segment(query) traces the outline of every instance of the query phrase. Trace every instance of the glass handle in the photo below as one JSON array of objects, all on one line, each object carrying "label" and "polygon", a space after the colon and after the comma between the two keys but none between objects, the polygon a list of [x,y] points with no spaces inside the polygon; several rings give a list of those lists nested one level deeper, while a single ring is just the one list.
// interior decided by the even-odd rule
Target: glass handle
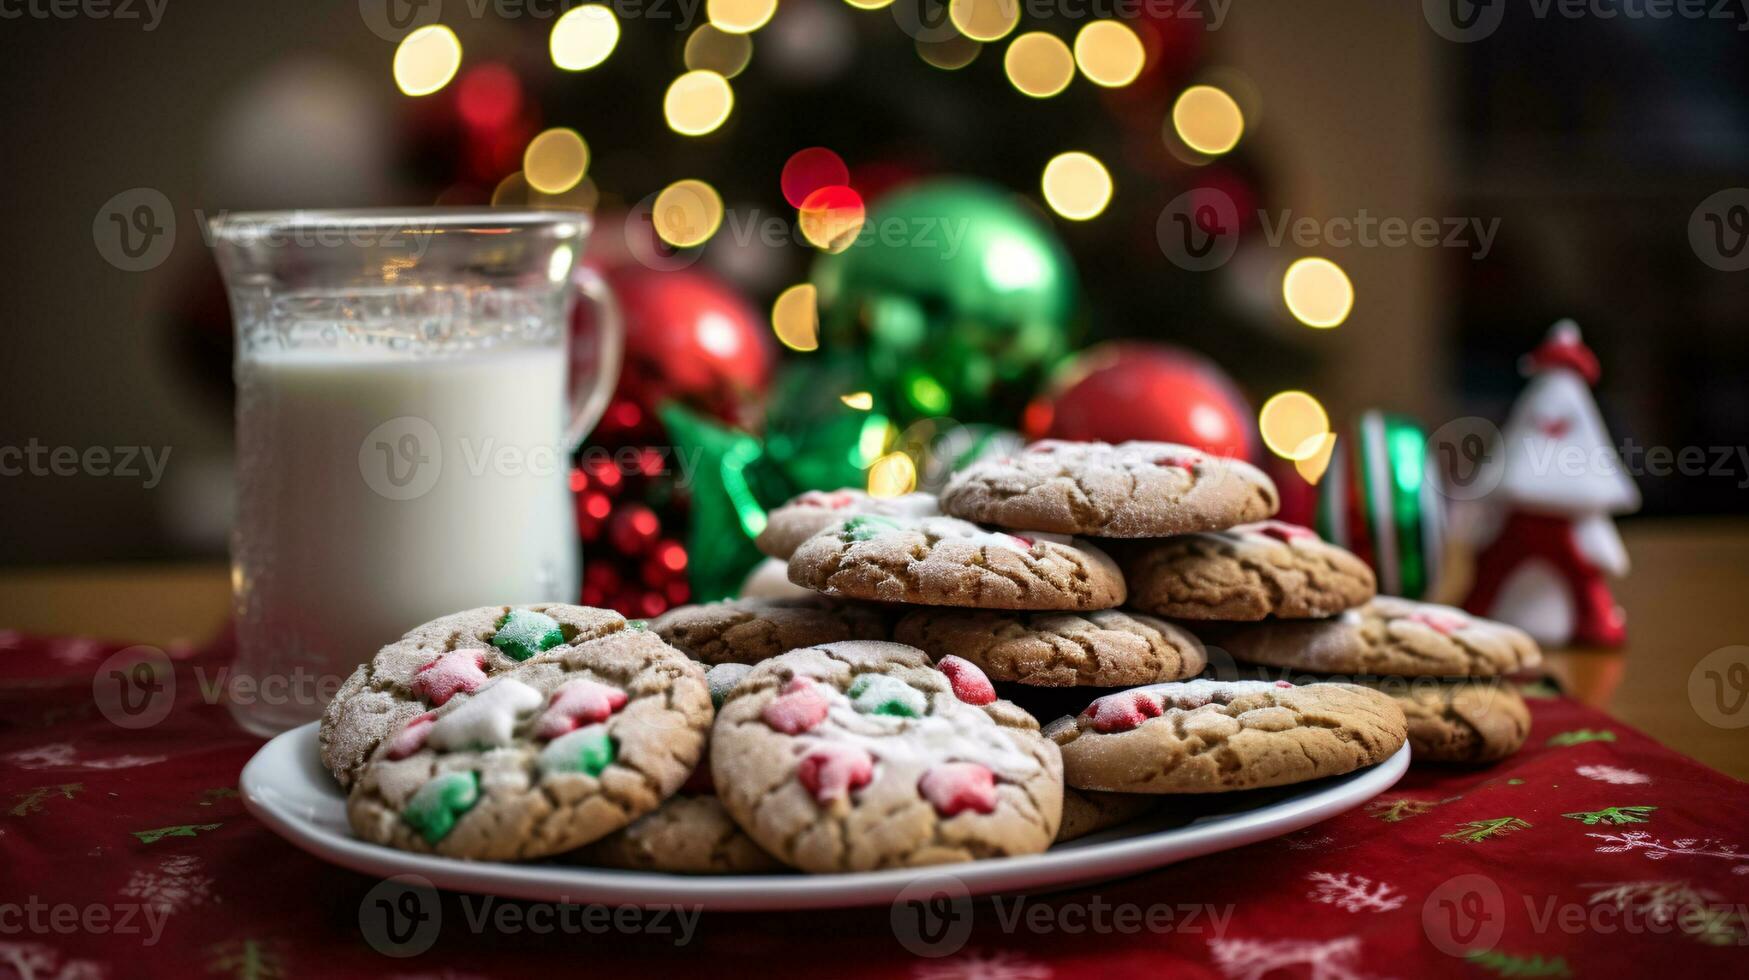
[{"label": "glass handle", "polygon": [[[580,295],[580,301],[590,303],[596,311],[592,318],[597,336],[593,372],[575,370],[582,362],[576,350],[572,352],[571,396],[572,414],[564,435],[568,450],[575,451],[600,419],[615,388],[622,364],[624,327],[620,309],[610,287],[595,269],[580,265],[573,273],[572,284]],[[582,340],[573,333],[570,343],[577,344]]]}]

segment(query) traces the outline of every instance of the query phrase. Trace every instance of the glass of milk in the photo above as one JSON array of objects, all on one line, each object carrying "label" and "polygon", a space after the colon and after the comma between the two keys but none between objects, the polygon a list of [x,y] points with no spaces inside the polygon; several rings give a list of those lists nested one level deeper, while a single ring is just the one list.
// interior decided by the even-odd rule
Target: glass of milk
[{"label": "glass of milk", "polygon": [[[582,213],[421,209],[417,210],[230,214],[212,221],[212,238],[236,323],[237,516],[232,538],[234,607],[239,651],[224,683],[231,712],[245,729],[266,735],[312,720],[353,668],[412,627],[451,611],[485,604],[576,600],[581,558],[568,486],[569,453],[597,421],[618,375],[622,337],[617,311],[599,279],[576,266],[590,225]],[[594,306],[576,335],[569,326],[577,303]]]}]

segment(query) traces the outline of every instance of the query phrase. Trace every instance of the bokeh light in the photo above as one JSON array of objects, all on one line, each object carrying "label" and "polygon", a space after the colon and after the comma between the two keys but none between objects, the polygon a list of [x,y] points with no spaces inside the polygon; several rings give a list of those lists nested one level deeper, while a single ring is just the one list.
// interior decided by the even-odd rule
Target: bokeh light
[{"label": "bokeh light", "polygon": [[1295,471],[1307,482],[1316,486],[1329,468],[1338,436],[1332,432],[1326,432],[1316,438],[1316,445],[1306,457],[1294,461]]},{"label": "bokeh light", "polygon": [[777,8],[777,0],[706,0],[706,13],[711,24],[726,33],[744,34],[756,31],[770,21]]},{"label": "bokeh light", "polygon": [[870,411],[873,406],[873,397],[871,393],[866,391],[857,391],[840,396],[841,402],[852,409],[860,411]]},{"label": "bokeh light", "polygon": [[1145,49],[1139,37],[1126,25],[1114,20],[1100,20],[1087,24],[1077,34],[1074,46],[1075,61],[1084,75],[1096,84],[1106,87],[1121,87],[1129,84],[1138,77],[1145,63]]},{"label": "bokeh light", "polygon": [[816,146],[807,148],[793,153],[783,166],[780,177],[780,186],[785,199],[791,206],[800,208],[810,195],[824,187],[849,185],[849,171],[841,157],[830,149]]},{"label": "bokeh light", "polygon": [[715,71],[693,70],[678,77],[667,90],[664,101],[664,111],[668,126],[679,134],[694,136],[707,134],[718,128],[728,118],[733,106],[733,93],[726,79]]},{"label": "bokeh light", "polygon": [[1282,295],[1289,311],[1298,321],[1315,328],[1332,328],[1344,322],[1351,312],[1355,298],[1352,283],[1340,267],[1328,259],[1312,257],[1299,259],[1290,265],[1282,279]]},{"label": "bokeh light", "polygon": [[560,127],[546,130],[531,140],[524,154],[523,173],[530,188],[545,194],[561,194],[576,186],[583,179],[589,160],[588,146],[580,135],[572,129]]},{"label": "bokeh light", "polygon": [[955,34],[940,40],[916,40],[915,47],[920,58],[932,66],[941,69],[951,71],[966,67],[976,59],[982,48],[981,44],[962,35]]},{"label": "bokeh light", "polygon": [[460,41],[448,26],[433,24],[415,30],[402,39],[393,57],[393,73],[398,89],[408,96],[425,96],[441,90],[455,75],[461,64],[462,52]]},{"label": "bokeh light", "polygon": [[871,496],[879,498],[894,497],[913,492],[917,485],[917,474],[916,465],[909,455],[903,452],[892,452],[879,457],[870,465],[867,475],[867,491]]},{"label": "bokeh light", "polygon": [[804,238],[815,247],[831,252],[839,252],[850,246],[861,229],[865,219],[866,211],[861,196],[847,185],[834,185],[820,188],[810,193],[799,209],[799,225]]},{"label": "bokeh light", "polygon": [[520,114],[522,107],[522,92],[520,80],[510,68],[498,62],[489,62],[469,69],[458,81],[456,100],[457,113],[468,126],[479,130],[496,131],[508,125]]},{"label": "bokeh light", "polygon": [[1014,30],[1019,21],[1020,11],[1020,0],[949,0],[948,15],[951,22],[964,36],[977,41],[988,42],[1001,39]]},{"label": "bokeh light", "polygon": [[864,10],[877,10],[890,6],[895,0],[845,0],[849,5]]},{"label": "bokeh light", "polygon": [[683,51],[683,61],[687,69],[712,71],[726,78],[734,78],[746,68],[752,57],[753,45],[750,36],[725,32],[707,23],[689,35]]},{"label": "bokeh light", "polygon": [[1050,208],[1063,217],[1073,220],[1088,220],[1100,214],[1110,202],[1113,190],[1112,180],[1105,166],[1090,154],[1074,151],[1057,155],[1045,167],[1042,180],[1043,195]]},{"label": "bokeh light", "polygon": [[701,244],[710,238],[720,226],[725,213],[720,196],[712,186],[702,180],[684,179],[670,184],[658,194],[652,206],[652,222],[657,235],[667,244],[677,247],[691,247]]},{"label": "bokeh light", "polygon": [[1329,432],[1328,415],[1315,397],[1303,391],[1291,390],[1278,393],[1267,400],[1259,411],[1259,431],[1266,446],[1275,454],[1289,460],[1310,459],[1323,448],[1322,436]]},{"label": "bokeh light", "polygon": [[773,303],[771,319],[774,332],[780,342],[792,350],[805,352],[817,350],[819,332],[817,292],[812,283],[801,283],[785,289]]},{"label": "bokeh light", "polygon": [[1040,31],[1020,35],[1009,45],[1004,58],[1004,68],[1009,81],[1022,93],[1037,98],[1046,98],[1057,95],[1068,86],[1075,72],[1075,60],[1067,44],[1052,34]]},{"label": "bokeh light", "polygon": [[1174,104],[1171,115],[1172,125],[1179,139],[1193,150],[1211,156],[1226,153],[1237,145],[1244,131],[1244,118],[1238,103],[1225,91],[1209,85],[1195,85],[1185,90]]},{"label": "bokeh light", "polygon": [[552,61],[558,68],[570,71],[580,71],[592,68],[604,62],[613,51],[620,37],[620,25],[612,10],[601,4],[591,4],[571,9],[558,18],[553,27],[549,40],[549,49]]}]

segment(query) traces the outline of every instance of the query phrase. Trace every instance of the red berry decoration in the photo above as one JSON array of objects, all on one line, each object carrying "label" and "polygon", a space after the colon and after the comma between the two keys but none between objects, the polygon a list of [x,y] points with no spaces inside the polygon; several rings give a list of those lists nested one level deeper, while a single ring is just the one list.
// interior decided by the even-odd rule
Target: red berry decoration
[{"label": "red berry decoration", "polygon": [[949,678],[953,692],[958,699],[968,704],[983,705],[994,702],[997,698],[993,685],[981,669],[970,661],[950,654],[937,663],[937,668]]},{"label": "red berry decoration", "polygon": [[609,520],[607,528],[607,540],[611,547],[621,555],[632,556],[644,554],[655,542],[662,529],[659,518],[649,507],[639,503],[626,503],[615,509]]}]

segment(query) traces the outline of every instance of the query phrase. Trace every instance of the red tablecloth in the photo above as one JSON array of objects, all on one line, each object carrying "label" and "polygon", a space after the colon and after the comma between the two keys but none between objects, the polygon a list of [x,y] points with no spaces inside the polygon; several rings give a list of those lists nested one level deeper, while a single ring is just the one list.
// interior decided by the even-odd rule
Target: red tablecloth
[{"label": "red tablecloth", "polygon": [[407,959],[384,956],[382,928],[361,928],[361,906],[410,900],[368,877],[329,866],[281,841],[245,813],[235,789],[240,769],[261,742],[237,729],[212,694],[230,646],[174,651],[175,706],[161,722],[132,731],[110,722],[94,700],[93,676],[116,646],[0,632],[0,881],[0,977],[494,975],[550,970],[613,976],[691,968],[698,974],[962,977],[1161,976],[1231,977],[1597,976],[1742,971],[1749,962],[1749,794],[1743,785],[1665,749],[1608,717],[1547,692],[1531,701],[1536,720],[1528,748],[1506,763],[1479,772],[1413,771],[1395,788],[1361,809],[1287,837],[1088,889],[943,907],[940,918],[909,908],[786,914],[617,913],[444,895],[433,941],[403,922]]}]

